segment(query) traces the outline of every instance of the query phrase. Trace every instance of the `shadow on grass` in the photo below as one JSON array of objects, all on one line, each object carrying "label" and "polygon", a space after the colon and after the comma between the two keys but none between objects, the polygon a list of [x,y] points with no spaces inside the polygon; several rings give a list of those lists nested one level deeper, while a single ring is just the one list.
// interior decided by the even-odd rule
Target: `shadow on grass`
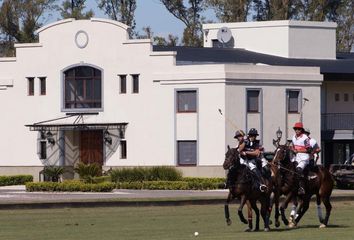
[{"label": "shadow on grass", "polygon": [[[319,225],[312,224],[310,225],[301,225],[295,228],[284,227],[276,228],[271,228],[272,233],[273,232],[277,232],[294,231],[304,229],[319,229]],[[329,225],[325,228],[348,228],[351,226],[343,225]]]}]

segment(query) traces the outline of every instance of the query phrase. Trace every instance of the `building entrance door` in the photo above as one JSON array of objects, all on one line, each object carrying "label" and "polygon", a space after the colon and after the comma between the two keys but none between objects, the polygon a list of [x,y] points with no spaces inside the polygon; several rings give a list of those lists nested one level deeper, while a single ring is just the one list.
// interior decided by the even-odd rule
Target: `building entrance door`
[{"label": "building entrance door", "polygon": [[81,131],[80,136],[81,143],[80,146],[80,156],[81,162],[87,164],[92,163],[96,163],[100,165],[101,167],[103,164],[103,131],[101,130],[94,130],[92,131]]}]

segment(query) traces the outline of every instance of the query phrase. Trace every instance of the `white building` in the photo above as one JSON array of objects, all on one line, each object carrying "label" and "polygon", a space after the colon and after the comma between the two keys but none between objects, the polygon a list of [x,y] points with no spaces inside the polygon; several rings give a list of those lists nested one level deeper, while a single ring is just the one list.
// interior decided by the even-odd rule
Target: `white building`
[{"label": "white building", "polygon": [[[235,144],[233,137],[236,128],[244,129],[257,128],[260,133],[260,139],[266,150],[273,151],[272,140],[278,127],[283,131],[283,139],[291,138],[293,124],[301,119],[312,132],[312,136],[320,141],[321,133],[321,87],[328,74],[347,74],[350,78],[345,89],[353,89],[354,57],[350,54],[344,60],[336,59],[335,46],[335,25],[331,23],[280,21],[259,23],[209,24],[204,26],[205,48],[169,47],[153,47],[150,39],[137,40],[128,38],[127,26],[115,21],[94,18],[90,20],[79,20],[67,19],[45,26],[38,30],[39,43],[16,44],[16,58],[0,58],[0,104],[3,114],[0,127],[0,175],[20,173],[33,174],[36,180],[44,165],[59,165],[72,167],[79,162],[98,162],[105,168],[115,167],[168,165],[180,168],[186,176],[225,176],[222,167],[226,146]],[[215,45],[216,31],[223,26],[227,26],[233,31],[233,48],[210,48]],[[332,82],[325,83],[327,91]],[[352,109],[354,98],[347,108]],[[309,99],[304,105],[303,98]]]}]

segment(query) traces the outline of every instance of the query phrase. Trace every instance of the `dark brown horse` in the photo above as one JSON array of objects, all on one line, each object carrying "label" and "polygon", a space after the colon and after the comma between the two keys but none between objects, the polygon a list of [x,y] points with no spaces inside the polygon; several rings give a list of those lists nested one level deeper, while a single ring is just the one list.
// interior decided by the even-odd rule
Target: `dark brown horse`
[{"label": "dark brown horse", "polygon": [[[296,177],[295,166],[290,160],[290,148],[286,145],[279,145],[276,151],[274,158],[272,162],[272,166],[277,166],[280,173],[280,185],[276,186],[279,194],[278,197],[282,194],[286,195],[285,199],[282,203],[280,210],[283,222],[288,224],[285,214],[285,210],[289,202],[296,196],[300,201],[300,205],[298,206],[296,218],[290,223],[290,227],[296,226],[309,208],[310,201],[312,196],[316,195],[318,210],[318,216],[321,224],[320,227],[326,227],[329,219],[332,207],[330,202],[330,198],[333,188],[334,181],[329,171],[322,166],[317,166],[317,172],[309,172],[307,179],[306,178],[305,195],[297,195],[298,184],[295,181]],[[325,205],[326,211],[326,215],[324,219],[322,218],[322,214],[320,210],[321,201]]]},{"label": "dark brown horse", "polygon": [[[255,231],[259,231],[259,210],[256,203],[258,199],[261,204],[261,215],[263,219],[264,223],[264,231],[269,231],[269,205],[270,191],[263,193],[259,190],[254,190],[253,185],[254,177],[252,172],[244,165],[240,164],[240,159],[239,152],[235,149],[228,148],[223,166],[225,170],[230,169],[231,165],[235,169],[234,173],[233,180],[229,187],[229,194],[225,206],[225,216],[227,224],[230,225],[231,221],[229,211],[229,204],[233,199],[238,198],[240,199],[240,205],[238,209],[238,214],[241,221],[246,224],[248,223],[250,228],[252,228],[252,220],[248,221],[244,218],[242,210],[248,199],[250,205],[255,212],[256,216],[256,220]],[[271,189],[271,184],[270,186],[268,182],[268,189]]]}]

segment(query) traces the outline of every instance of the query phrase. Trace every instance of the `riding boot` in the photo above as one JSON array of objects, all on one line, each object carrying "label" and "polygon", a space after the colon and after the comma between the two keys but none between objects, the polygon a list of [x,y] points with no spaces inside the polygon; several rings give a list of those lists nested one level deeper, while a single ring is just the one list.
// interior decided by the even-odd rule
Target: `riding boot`
[{"label": "riding boot", "polygon": [[298,195],[303,195],[305,194],[304,181],[303,171],[302,168],[298,167],[296,169],[298,184],[299,182]]},{"label": "riding boot", "polygon": [[257,169],[259,168],[254,168],[252,171],[255,175],[256,176],[255,180],[256,186],[256,190],[257,188],[262,192],[268,191],[267,190],[267,186],[263,183],[263,179],[259,170]]},{"label": "riding boot", "polygon": [[271,177],[271,171],[268,166],[264,166],[262,169],[263,176],[267,179],[270,179]]}]

